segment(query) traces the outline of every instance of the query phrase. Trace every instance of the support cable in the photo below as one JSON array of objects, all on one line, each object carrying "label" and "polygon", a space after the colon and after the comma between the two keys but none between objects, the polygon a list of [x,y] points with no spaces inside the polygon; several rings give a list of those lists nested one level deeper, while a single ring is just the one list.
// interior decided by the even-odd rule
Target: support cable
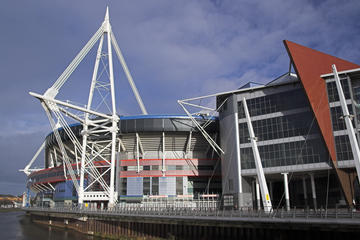
[{"label": "support cable", "polygon": [[[59,112],[53,111],[59,120],[61,125],[65,131],[67,135],[73,143],[77,145],[79,149],[79,151],[82,155],[82,147],[80,143],[71,129],[64,118],[63,117]],[[87,171],[90,175],[96,179],[97,179],[101,180],[97,182],[101,183],[100,184],[104,189],[105,190],[109,188],[107,184],[103,178],[101,178],[101,175],[97,169],[95,164],[93,162],[91,158],[90,160],[86,154],[86,159],[85,164],[88,165],[90,164],[91,165],[87,167],[92,170],[91,171],[90,173],[87,169]]]},{"label": "support cable", "polygon": [[[65,70],[56,81],[51,88],[55,89],[57,91],[60,89],[79,64],[88,53],[90,50],[103,34],[104,32],[104,24],[102,24],[95,34],[92,37],[83,48],[77,55]],[[54,97],[57,95],[53,96]]]},{"label": "support cable", "polygon": [[[307,143],[308,137],[310,134],[312,128],[315,122],[315,112],[317,112],[319,109],[321,105],[323,97],[324,97],[325,91],[323,91],[323,92],[320,99],[321,99],[318,104],[315,111],[313,113],[313,118],[310,124],[309,128],[305,137],[305,140],[303,144],[302,144],[298,154],[298,157],[296,158],[295,165],[297,164],[299,160],[303,150]],[[276,208],[276,210],[278,210],[281,204],[281,203],[285,196],[285,188],[284,191],[280,200]],[[292,181],[292,179],[294,172],[290,172],[290,174],[288,183],[290,186],[290,182]]]},{"label": "support cable", "polygon": [[56,139],[61,150],[63,156],[63,160],[65,163],[69,173],[72,180],[77,193],[79,193],[79,185],[77,181],[76,177],[72,168],[71,163],[70,163],[65,149],[59,133],[55,123],[51,115],[49,108],[46,103],[42,101],[41,103],[43,107],[44,108],[49,120],[54,132],[55,136]]},{"label": "support cable", "polygon": [[146,109],[144,105],[140,95],[137,89],[129,70],[123,56],[116,40],[115,36],[111,30],[111,40],[112,44],[125,73],[129,83],[135,96],[138,103],[143,114],[146,115],[148,114]]}]

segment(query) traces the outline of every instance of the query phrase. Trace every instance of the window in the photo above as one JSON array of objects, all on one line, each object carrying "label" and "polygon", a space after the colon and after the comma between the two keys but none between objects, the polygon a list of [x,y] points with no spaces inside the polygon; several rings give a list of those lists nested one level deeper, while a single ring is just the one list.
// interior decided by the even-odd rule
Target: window
[{"label": "window", "polygon": [[[328,154],[320,137],[315,139],[310,139],[306,141],[289,142],[277,144],[271,144],[263,146],[259,146],[259,151],[263,167],[288,166],[286,165],[305,164],[312,163],[329,161]],[[255,164],[251,146],[248,148],[240,148],[241,160],[241,165],[243,169],[250,169],[255,168]]]},{"label": "window", "polygon": [[120,170],[123,171],[127,171],[128,167],[127,169],[127,166],[124,166],[120,167]]},{"label": "window", "polygon": [[144,177],[143,180],[143,194],[146,195],[150,195],[150,186],[151,182],[150,177]]},{"label": "window", "polygon": [[[327,85],[328,96],[329,102],[334,102],[339,101],[339,98],[335,81],[331,81],[333,82],[328,82]],[[350,99],[349,85],[348,84],[347,78],[342,78],[340,80],[344,94],[346,99]]]},{"label": "window", "polygon": [[[311,124],[313,119],[313,114],[309,111],[296,114],[286,115],[284,116],[265,119],[254,121],[252,122],[255,135],[259,141],[264,141],[273,139],[284,138],[295,136],[304,136],[308,134],[318,133],[319,132],[318,128],[316,124]],[[247,123],[239,123],[239,129],[240,143],[246,143],[250,142],[249,137],[249,133]],[[313,128],[309,129],[310,125]]]},{"label": "window", "polygon": [[159,177],[152,177],[152,195],[158,195],[159,193]]},{"label": "window", "polygon": [[[261,115],[288,110],[304,107],[308,105],[306,96],[301,88],[275,94],[271,94],[261,97],[247,100],[247,103],[250,115],[253,116]],[[245,118],[244,108],[243,110],[242,102],[239,102],[238,105],[239,118]],[[284,101],[284,99],[291,99],[291,101]]]},{"label": "window", "polygon": [[176,194],[178,195],[182,195],[183,193],[183,177],[176,177]]},{"label": "window", "polygon": [[346,160],[353,160],[353,156],[349,140],[349,138],[347,135],[343,135],[341,136],[336,136],[335,139],[336,150],[337,156],[337,160],[341,161]]}]

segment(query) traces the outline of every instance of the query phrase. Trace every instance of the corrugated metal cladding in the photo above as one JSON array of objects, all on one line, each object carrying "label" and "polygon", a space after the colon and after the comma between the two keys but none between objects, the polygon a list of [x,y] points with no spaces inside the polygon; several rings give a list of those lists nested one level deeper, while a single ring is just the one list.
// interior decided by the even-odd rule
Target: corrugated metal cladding
[{"label": "corrugated metal cladding", "polygon": [[[119,122],[119,133],[147,132],[163,132],[161,131],[170,132],[176,132],[181,131],[179,132],[197,131],[196,127],[192,121],[188,118],[154,118],[148,117],[150,118],[132,119],[124,119]],[[215,124],[209,126],[210,132],[216,131]],[[197,119],[197,121],[203,122],[207,121],[207,119]]]},{"label": "corrugated metal cladding", "polygon": [[[159,115],[146,115],[142,116],[134,116],[120,117],[120,120],[118,124],[119,130],[118,134],[141,132],[188,132],[190,131],[197,132],[198,130],[194,124],[191,119],[186,116],[170,115],[163,116]],[[209,120],[212,122],[207,128],[208,132],[212,133],[217,131],[217,118],[215,117],[208,118],[196,117],[196,119],[200,124],[205,122]],[[71,124],[70,127],[74,133],[76,137],[81,138],[82,124]],[[46,138],[46,146],[49,147],[57,143],[53,131]],[[69,139],[64,130],[60,127],[59,132],[61,137],[64,142],[69,141]]]}]

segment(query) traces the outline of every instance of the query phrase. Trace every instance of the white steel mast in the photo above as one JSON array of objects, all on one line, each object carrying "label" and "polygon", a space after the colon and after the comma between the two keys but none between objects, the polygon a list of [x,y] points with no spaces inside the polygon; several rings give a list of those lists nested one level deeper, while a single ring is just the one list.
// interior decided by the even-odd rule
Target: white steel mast
[{"label": "white steel mast", "polygon": [[[42,95],[30,92],[31,95],[39,99],[46,112],[51,124],[53,131],[62,154],[62,158],[65,168],[64,174],[70,175],[78,195],[78,202],[81,206],[85,201],[108,201],[110,207],[114,205],[117,201],[117,194],[115,190],[115,177],[116,155],[118,124],[119,118],[116,110],[116,106],[112,52],[113,46],[117,56],[127,79],[132,89],[141,110],[144,115],[148,114],[138,92],[114,35],[111,27],[109,15],[109,9],[107,8],[104,20],[101,26],[52,86]],[[84,107],[67,102],[55,99],[59,91],[84,58],[97,42],[99,42],[91,82],[87,105]],[[71,142],[81,155],[80,170],[73,169],[74,160],[69,158],[66,144],[62,142],[58,128],[62,127]],[[70,118],[82,124],[83,128],[81,132],[82,138],[81,144],[65,119],[65,117]],[[105,82],[99,79],[104,71],[107,73],[108,78]],[[107,112],[100,112],[99,107],[102,103],[108,108]],[[97,91],[101,98],[98,102],[94,103],[94,95]],[[104,70],[99,74],[99,63],[103,63]],[[107,49],[103,51],[103,45],[106,36]],[[103,136],[110,136],[104,139],[98,139],[99,133]],[[110,95],[110,104],[106,104],[106,97]],[[105,95],[100,94],[100,89],[109,93]],[[83,115],[78,115],[73,112],[79,112]],[[108,61],[105,65],[103,61]]]},{"label": "white steel mast", "polygon": [[257,175],[257,179],[259,183],[260,187],[261,195],[265,212],[271,212],[272,210],[272,204],[270,198],[268,189],[263,169],[259,152],[257,144],[257,138],[256,138],[254,133],[250,116],[245,98],[244,97],[242,101],[244,109],[244,110],[246,117],[252,148],[254,157]]}]

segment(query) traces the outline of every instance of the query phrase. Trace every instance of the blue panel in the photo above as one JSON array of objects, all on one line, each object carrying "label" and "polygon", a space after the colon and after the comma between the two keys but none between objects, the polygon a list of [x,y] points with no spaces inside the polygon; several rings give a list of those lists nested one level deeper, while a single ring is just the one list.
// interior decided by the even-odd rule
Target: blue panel
[{"label": "blue panel", "polygon": [[[77,200],[78,197],[77,194],[76,190],[73,184],[72,180],[66,180],[68,181],[58,183],[55,187],[55,189],[53,197],[54,201],[73,200]],[[88,186],[87,185],[87,180],[85,179],[84,183],[84,187]]]},{"label": "blue panel", "polygon": [[69,180],[69,181],[62,182],[58,183],[55,187],[54,198],[55,201],[72,200],[76,200],[77,198],[77,194],[75,189],[73,185],[73,182]]}]

